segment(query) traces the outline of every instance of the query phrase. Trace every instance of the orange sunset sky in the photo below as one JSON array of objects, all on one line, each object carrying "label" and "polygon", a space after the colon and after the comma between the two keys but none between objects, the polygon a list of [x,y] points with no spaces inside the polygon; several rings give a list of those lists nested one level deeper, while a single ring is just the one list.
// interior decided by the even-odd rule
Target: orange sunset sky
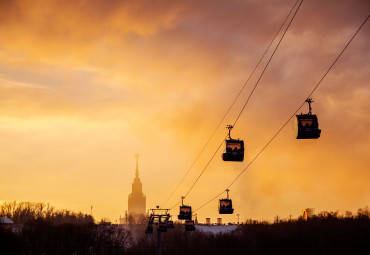
[{"label": "orange sunset sky", "polygon": [[[147,0],[125,1],[0,0],[0,201],[26,201],[51,203],[57,207],[89,213],[92,204],[95,219],[106,217],[115,222],[127,209],[127,199],[135,173],[135,153],[140,153],[139,168],[148,209],[164,202],[194,161],[250,74],[269,43],[296,1],[292,0],[199,1]],[[232,186],[230,193],[235,209],[234,215],[223,217],[224,222],[236,221],[236,212],[242,221],[247,218],[271,220],[277,215],[283,218],[298,217],[304,208],[315,208],[316,213],[325,210],[355,211],[370,204],[370,25],[368,21],[313,95],[313,112],[318,115],[322,135],[318,140],[295,140],[292,121]],[[232,133],[232,137],[244,139],[246,147],[245,161],[241,163],[222,162],[220,150],[184,202],[196,209],[226,188],[302,103],[370,12],[370,2],[366,0],[305,0]],[[190,187],[227,133],[226,125],[233,123],[267,61],[266,57],[205,151],[166,206],[173,207]],[[206,217],[217,218],[217,199],[197,212],[199,221],[204,222]],[[177,215],[178,207],[170,213]],[[309,111],[306,104],[301,111]]]}]

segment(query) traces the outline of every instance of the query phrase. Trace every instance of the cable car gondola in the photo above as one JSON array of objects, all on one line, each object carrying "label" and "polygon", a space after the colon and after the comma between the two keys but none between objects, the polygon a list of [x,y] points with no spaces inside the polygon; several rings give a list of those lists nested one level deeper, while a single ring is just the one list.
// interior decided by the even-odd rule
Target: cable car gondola
[{"label": "cable car gondola", "polygon": [[311,109],[312,111],[311,104],[313,102],[311,98],[309,98],[305,100],[309,105],[309,112],[308,114],[304,114],[296,115],[294,127],[296,136],[296,139],[316,139],[320,137],[321,131],[319,128],[318,120],[317,116],[312,114]]},{"label": "cable car gondola", "polygon": [[183,205],[181,206],[180,207],[180,211],[178,217],[179,220],[191,220],[192,216],[192,213],[191,206]]},{"label": "cable car gondola", "polygon": [[219,205],[218,210],[219,208],[219,214],[233,214],[234,210],[232,207],[232,201],[233,200],[229,199],[229,193],[228,195],[229,189],[226,189],[227,194],[227,198],[221,199],[219,201]]},{"label": "cable car gondola", "polygon": [[194,224],[194,220],[186,220],[185,223],[185,231],[194,231],[196,229]]},{"label": "cable car gondola", "polygon": [[191,206],[184,205],[183,202],[184,197],[181,197],[182,201],[182,206],[181,204],[180,209],[178,217],[179,220],[191,220],[192,218],[192,211]]},{"label": "cable car gondola", "polygon": [[153,226],[150,225],[149,227],[148,225],[145,231],[145,234],[152,234],[153,232]]},{"label": "cable car gondola", "polygon": [[225,151],[222,155],[223,160],[226,161],[231,161],[242,162],[244,159],[244,141],[242,140],[236,139],[232,139],[230,135],[231,130],[233,127],[232,125],[228,125],[227,127],[229,130],[229,136],[228,134],[229,139],[225,140],[226,147]]},{"label": "cable car gondola", "polygon": [[167,232],[167,222],[158,222],[158,227],[157,231],[160,232]]},{"label": "cable car gondola", "polygon": [[168,220],[167,223],[167,228],[175,228],[174,223],[172,220]]}]

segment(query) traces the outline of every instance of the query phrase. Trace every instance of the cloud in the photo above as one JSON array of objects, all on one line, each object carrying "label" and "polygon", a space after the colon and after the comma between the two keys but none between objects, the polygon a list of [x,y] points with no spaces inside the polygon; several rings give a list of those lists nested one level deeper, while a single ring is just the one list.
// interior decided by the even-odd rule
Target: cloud
[{"label": "cloud", "polygon": [[[13,170],[3,173],[1,199],[55,200],[54,204],[77,205],[86,200],[88,211],[93,197],[103,216],[114,217],[123,214],[133,175],[134,153],[141,152],[143,186],[148,198],[148,207],[157,203],[177,184],[199,153],[251,72],[259,58],[293,5],[294,1],[115,1],[20,1],[1,1],[0,36],[0,141],[3,151],[0,168]],[[367,99],[369,95],[369,27],[367,23],[314,94],[313,110],[319,117],[322,136],[318,141],[298,141],[293,138],[291,122],[252,166],[231,188],[236,208],[242,216],[267,218],[276,216],[276,212],[287,215],[301,212],[302,207],[328,207],[332,209],[354,210],[369,202],[366,190],[368,177],[369,120]],[[222,162],[219,151],[189,198],[189,204],[200,205],[229,184],[261,149],[302,102],[317,83],[368,13],[369,1],[305,1],[260,82],[232,134],[246,141],[246,161],[240,164]],[[265,58],[196,165],[169,203],[176,202],[198,176],[226,134],[225,125],[234,122],[266,62]],[[210,203],[198,215],[217,217],[214,204]],[[120,203],[107,204],[106,197]],[[65,195],[57,190],[69,190]],[[308,111],[306,104],[300,111]],[[35,189],[31,195],[25,191]],[[36,172],[42,179],[34,178]],[[169,185],[157,185],[162,181]]]}]

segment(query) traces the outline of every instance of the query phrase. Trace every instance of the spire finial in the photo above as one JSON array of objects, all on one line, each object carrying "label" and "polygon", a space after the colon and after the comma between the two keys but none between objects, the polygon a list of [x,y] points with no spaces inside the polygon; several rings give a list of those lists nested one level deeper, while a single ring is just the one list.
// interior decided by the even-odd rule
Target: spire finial
[{"label": "spire finial", "polygon": [[136,172],[135,175],[137,179],[139,176],[138,166],[138,162],[139,154],[137,153],[135,154],[136,160]]}]

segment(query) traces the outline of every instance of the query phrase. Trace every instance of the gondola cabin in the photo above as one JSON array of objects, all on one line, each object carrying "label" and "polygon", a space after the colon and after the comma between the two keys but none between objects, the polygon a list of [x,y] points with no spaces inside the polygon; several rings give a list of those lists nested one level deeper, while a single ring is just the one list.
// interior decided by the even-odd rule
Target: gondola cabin
[{"label": "gondola cabin", "polygon": [[295,130],[296,138],[299,139],[316,139],[320,137],[321,131],[319,128],[318,119],[316,115],[308,114],[299,114],[301,115],[296,115],[295,124],[294,126]]},{"label": "gondola cabin", "polygon": [[167,222],[160,222],[158,223],[158,227],[157,231],[160,232],[167,232]]},{"label": "gondola cabin", "polygon": [[178,217],[179,220],[191,220],[192,218],[192,211],[191,206],[182,205],[181,207],[180,205],[180,211]]},{"label": "gondola cabin", "polygon": [[192,220],[186,220],[185,223],[185,231],[194,231],[195,229],[194,221]]},{"label": "gondola cabin", "polygon": [[227,125],[227,129],[229,130],[228,135],[228,139],[225,140],[225,144],[226,146],[225,151],[222,155],[222,159],[225,161],[231,161],[242,162],[244,159],[244,141],[242,140],[236,139],[232,139],[230,134],[233,127],[232,125]]},{"label": "gondola cabin", "polygon": [[145,234],[152,234],[153,232],[153,226],[147,226],[146,231],[145,229]]},{"label": "gondola cabin", "polygon": [[174,222],[172,220],[168,220],[167,223],[167,228],[174,228],[175,226],[174,227]]},{"label": "gondola cabin", "polygon": [[232,207],[232,200],[230,199],[220,199],[219,201],[219,205],[218,210],[219,208],[219,214],[233,214],[234,210]]},{"label": "gondola cabin", "polygon": [[235,139],[230,139],[232,138],[225,140],[225,143],[226,147],[225,151],[222,155],[222,159],[225,161],[231,161],[242,162],[244,159],[244,142],[243,140]]},{"label": "gondola cabin", "polygon": [[308,98],[304,101],[307,102],[309,106],[309,112],[308,114],[304,114],[296,115],[294,126],[296,138],[299,139],[316,139],[320,137],[321,131],[319,128],[318,119],[316,115],[312,114],[312,110],[311,103],[314,102],[311,98]]}]

